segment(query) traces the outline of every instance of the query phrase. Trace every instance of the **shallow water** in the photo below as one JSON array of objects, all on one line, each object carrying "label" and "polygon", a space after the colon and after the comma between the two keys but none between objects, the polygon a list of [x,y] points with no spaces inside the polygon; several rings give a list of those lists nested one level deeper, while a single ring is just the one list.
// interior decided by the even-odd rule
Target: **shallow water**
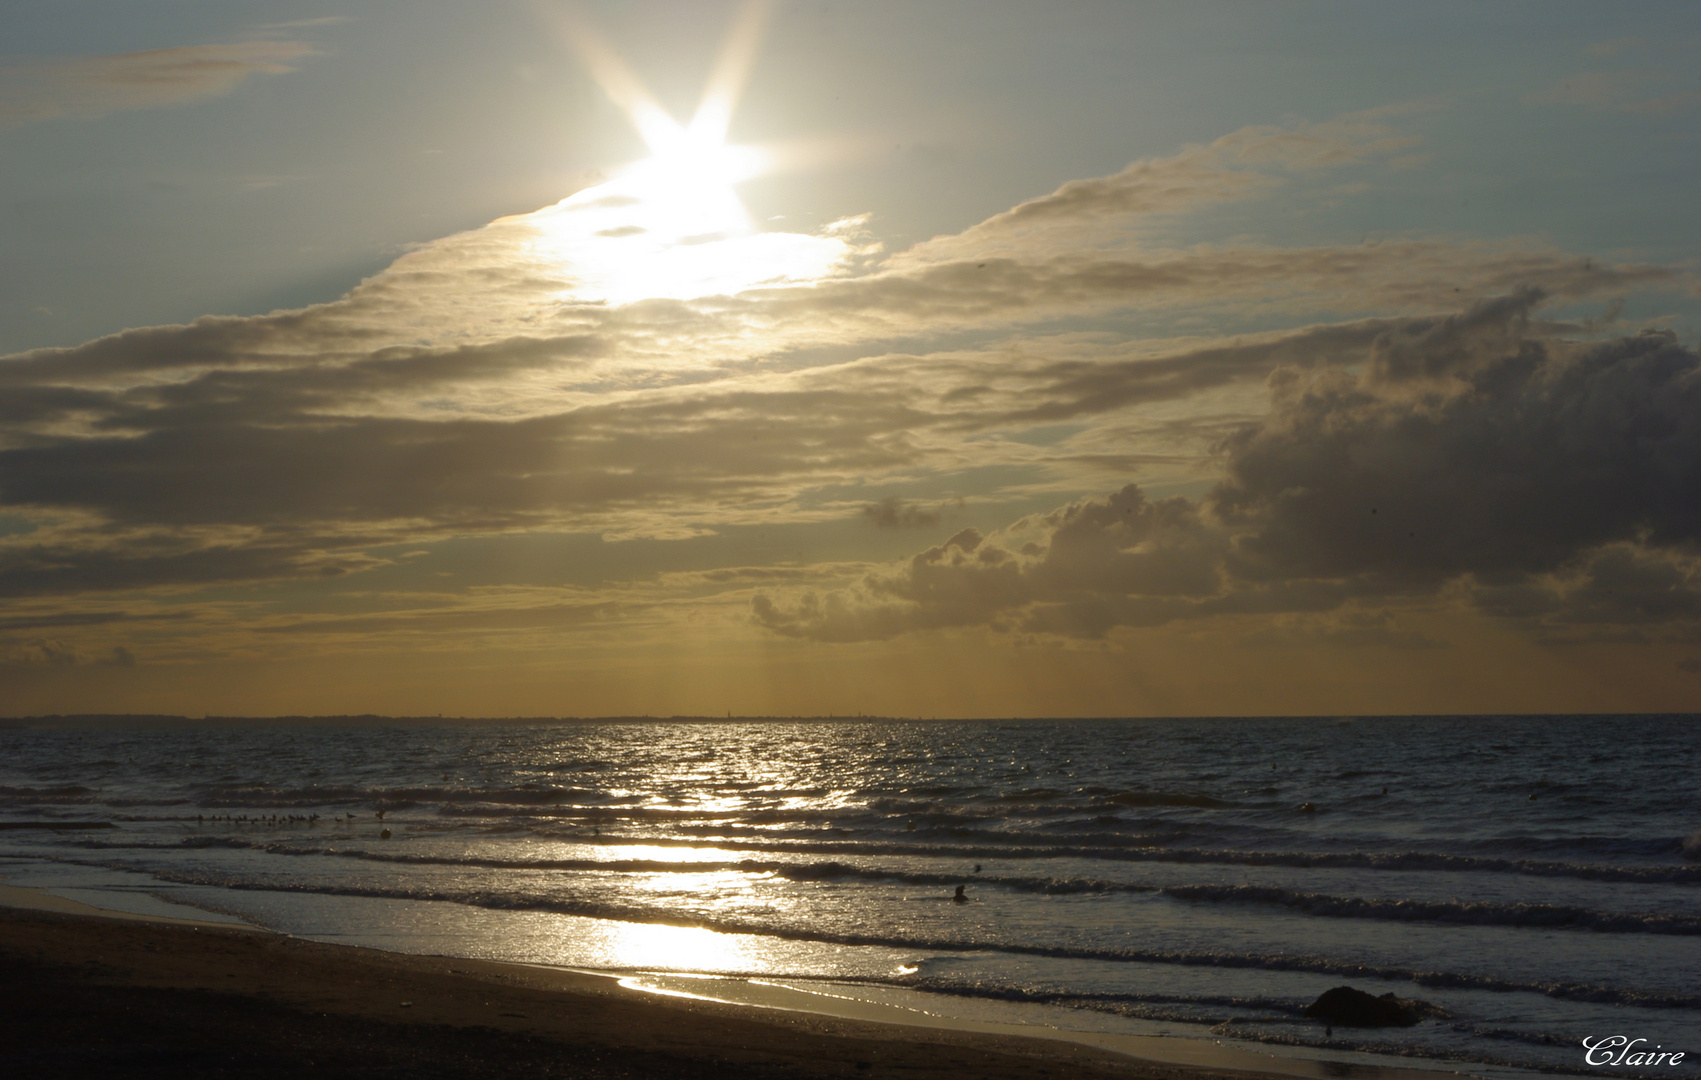
[{"label": "shallow water", "polygon": [[[1693,717],[1098,721],[221,725],[0,730],[0,820],[113,821],[116,830],[0,830],[0,871],[14,883],[157,893],[297,934],[405,949],[579,966],[840,981],[865,995],[924,993],[944,1011],[1071,1018],[1084,1028],[1241,1039],[1313,1053],[1379,1053],[1492,1066],[1590,1071],[1580,1038],[1617,1032],[1701,1056],[1701,759]],[[1408,1029],[1326,1030],[1299,1014],[1321,991],[1340,983],[1431,1001],[1449,1015]]]}]

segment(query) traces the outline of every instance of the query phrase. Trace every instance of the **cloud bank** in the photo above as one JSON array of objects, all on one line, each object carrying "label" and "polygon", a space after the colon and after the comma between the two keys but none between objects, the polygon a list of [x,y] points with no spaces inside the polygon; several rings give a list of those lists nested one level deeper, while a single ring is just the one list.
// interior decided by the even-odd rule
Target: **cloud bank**
[{"label": "cloud bank", "polygon": [[1406,321],[1377,334],[1356,365],[1281,366],[1270,375],[1271,410],[1223,441],[1224,477],[1199,499],[1149,499],[1137,486],[1019,521],[995,538],[967,529],[899,566],[870,573],[855,588],[780,602],[763,593],[752,602],[755,619],[777,633],[828,641],[870,640],[926,628],[975,625],[1077,636],[1101,636],[1111,629],[1217,616],[1333,611],[1353,605],[1440,599],[1456,592],[1481,612],[1551,624],[1642,624],[1701,618],[1701,357],[1665,332],[1648,332],[1584,347],[1536,334],[1529,317],[1541,294],[1529,291],[1479,305],[1461,315]]},{"label": "cloud bank", "polygon": [[114,113],[177,105],[230,93],[253,75],[294,72],[298,62],[315,51],[305,42],[286,40],[253,40],[240,42],[175,47],[139,52],[41,62],[0,68],[0,127],[10,127],[61,118],[88,119]]},{"label": "cloud bank", "polygon": [[[1330,124],[1250,129],[1103,177],[1072,182],[961,233],[883,258],[864,221],[849,218],[818,234],[664,235],[639,195],[612,184],[413,250],[336,302],[248,318],[209,318],[0,359],[0,589],[33,624],[0,629],[22,665],[103,652],[71,642],[76,626],[125,626],[168,615],[166,597],[213,585],[350,581],[408,560],[394,552],[472,538],[592,534],[613,540],[709,538],[732,530],[842,523],[873,543],[920,536],[906,562],[776,560],[688,574],[637,569],[612,592],[385,596],[390,613],[313,622],[317,634],[588,626],[727,605],[769,634],[809,641],[867,641],[951,626],[1091,639],[1128,627],[1311,615],[1327,640],[1424,644],[1391,610],[1449,604],[1553,634],[1688,625],[1696,616],[1701,404],[1695,352],[1657,329],[1612,338],[1553,313],[1582,301],[1697,289],[1687,268],[1594,260],[1530,241],[1408,237],[1368,245],[1285,247],[1249,242],[1152,247],[1148,223],[1349,166],[1385,165],[1412,141],[1374,118]],[[110,77],[180,101],[304,56],[276,42],[228,57],[115,66]],[[278,638],[291,623],[228,606],[216,618]],[[667,263],[666,295],[629,299],[657,256]],[[1053,507],[993,530],[984,515],[1013,505]]]}]

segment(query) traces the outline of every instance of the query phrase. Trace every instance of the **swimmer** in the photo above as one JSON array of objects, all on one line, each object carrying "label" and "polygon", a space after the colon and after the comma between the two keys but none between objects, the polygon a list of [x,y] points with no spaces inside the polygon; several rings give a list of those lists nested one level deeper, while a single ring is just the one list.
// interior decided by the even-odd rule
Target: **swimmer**
[{"label": "swimmer", "polygon": [[952,901],[959,904],[969,902],[965,894],[965,885],[957,885]]}]

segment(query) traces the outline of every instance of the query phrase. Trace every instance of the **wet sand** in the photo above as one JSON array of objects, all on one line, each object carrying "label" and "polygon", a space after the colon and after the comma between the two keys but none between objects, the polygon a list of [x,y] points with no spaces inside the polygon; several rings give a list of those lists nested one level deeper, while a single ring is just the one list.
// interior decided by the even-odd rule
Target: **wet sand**
[{"label": "wet sand", "polygon": [[33,907],[0,907],[0,1053],[13,1075],[131,1077],[433,1077],[734,1078],[901,1077],[913,1080],[1050,1078],[1188,1080],[1261,1074],[1150,1063],[1063,1042],[888,1025],[637,993],[597,975],[452,958],[407,956],[208,924],[94,916],[47,899]]}]

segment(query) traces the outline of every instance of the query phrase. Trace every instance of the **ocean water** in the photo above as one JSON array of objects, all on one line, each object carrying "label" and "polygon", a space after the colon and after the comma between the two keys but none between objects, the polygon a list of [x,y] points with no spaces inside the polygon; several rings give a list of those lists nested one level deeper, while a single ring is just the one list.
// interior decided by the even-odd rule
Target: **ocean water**
[{"label": "ocean water", "polygon": [[[1701,1068],[1701,760],[1694,716],[904,722],[673,722],[36,724],[0,728],[0,822],[109,823],[113,828],[0,828],[0,878],[102,903],[185,903],[298,935],[414,951],[637,972],[716,974],[960,1016],[1254,1045],[1279,1053],[1364,1062],[1375,1054],[1487,1075],[1530,1069],[1672,1077]],[[1443,1013],[1410,1028],[1328,1030],[1300,1014],[1324,990],[1341,984],[1430,1002]],[[1680,1067],[1590,1067],[1580,1040],[1618,1034],[1689,1055]]]}]

